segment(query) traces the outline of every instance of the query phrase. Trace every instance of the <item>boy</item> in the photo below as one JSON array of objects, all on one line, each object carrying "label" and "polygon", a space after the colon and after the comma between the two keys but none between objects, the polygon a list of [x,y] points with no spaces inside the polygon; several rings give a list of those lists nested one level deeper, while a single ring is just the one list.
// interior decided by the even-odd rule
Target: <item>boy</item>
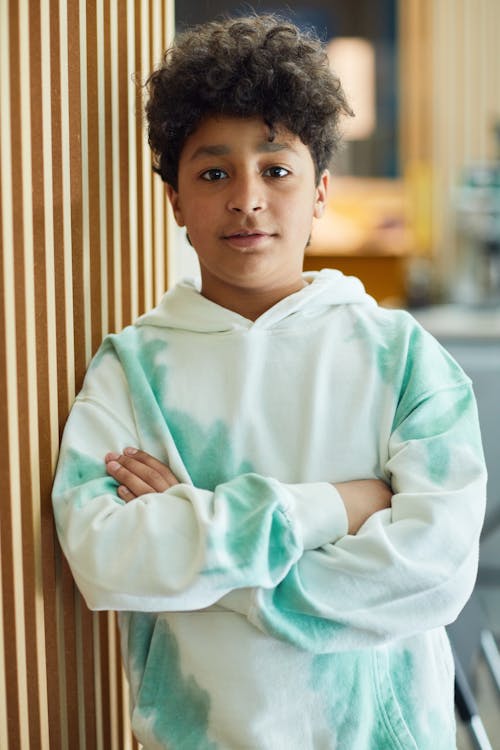
[{"label": "boy", "polygon": [[455,618],[469,596],[476,573],[478,539],[485,502],[485,473],[471,383],[450,357],[406,313],[379,309],[357,281],[333,271],[302,275],[302,260],[314,217],[319,218],[326,203],[329,161],[336,147],[338,117],[350,111],[318,40],[273,16],[215,22],[181,35],[149,82],[148,118],[151,145],[178,224],[185,227],[201,264],[201,288],[185,281],[166,294],[158,307],[119,334],[108,336],[92,363],[66,427],[54,491],[54,506],[60,539],[79,586],[91,609],[120,609],[122,652],[130,684],[133,730],[146,749],[363,750],[370,748],[454,749],[453,665],[444,625]]}]

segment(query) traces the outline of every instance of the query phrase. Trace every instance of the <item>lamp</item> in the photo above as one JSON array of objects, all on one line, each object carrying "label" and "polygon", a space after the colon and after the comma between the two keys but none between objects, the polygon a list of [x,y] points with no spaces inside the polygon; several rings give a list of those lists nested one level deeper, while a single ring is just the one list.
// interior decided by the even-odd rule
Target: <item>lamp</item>
[{"label": "lamp", "polygon": [[346,117],[343,123],[344,139],[349,140],[365,140],[373,133],[376,124],[375,101],[375,54],[373,44],[363,38],[351,37],[338,37],[330,41],[327,48],[327,52],[331,67],[340,80],[350,105],[354,111],[356,117]]}]

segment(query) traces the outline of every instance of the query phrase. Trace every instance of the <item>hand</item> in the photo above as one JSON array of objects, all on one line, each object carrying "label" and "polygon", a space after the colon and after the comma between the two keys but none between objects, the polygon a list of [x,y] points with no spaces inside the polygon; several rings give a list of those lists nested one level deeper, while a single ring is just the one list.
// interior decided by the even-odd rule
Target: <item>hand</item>
[{"label": "hand", "polygon": [[392,490],[386,483],[381,480],[375,479],[357,480],[339,483],[334,485],[337,490],[340,494],[345,505],[348,519],[348,533],[354,536],[369,517],[377,511],[386,509],[391,507],[392,495]]},{"label": "hand", "polygon": [[123,454],[112,452],[108,453],[105,458],[107,472],[119,483],[118,492],[119,497],[127,502],[145,494],[164,491],[170,487],[179,484],[179,481],[166,465],[146,452],[130,447],[124,449]]}]

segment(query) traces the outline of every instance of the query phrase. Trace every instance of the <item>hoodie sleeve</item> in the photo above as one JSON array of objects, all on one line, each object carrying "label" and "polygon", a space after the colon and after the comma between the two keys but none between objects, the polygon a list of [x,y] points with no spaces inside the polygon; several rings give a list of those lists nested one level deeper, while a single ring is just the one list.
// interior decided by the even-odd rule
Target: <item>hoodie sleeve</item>
[{"label": "hoodie sleeve", "polygon": [[65,427],[53,491],[53,505],[59,538],[77,584],[90,608],[145,611],[195,610],[207,607],[232,590],[247,587],[271,588],[280,582],[306,549],[314,549],[329,539],[342,537],[347,531],[347,518],[342,500],[334,488],[326,482],[289,485],[255,474],[244,474],[216,487],[213,492],[194,487],[186,475],[182,483],[162,493],[150,493],[125,504],[117,495],[117,482],[106,473],[104,455],[110,450],[121,450],[130,443],[153,453],[152,445],[143,445],[146,436],[138,432],[128,386],[118,359],[108,356],[103,367],[100,353],[91,367]]},{"label": "hoodie sleeve", "polygon": [[240,591],[224,604],[245,614],[254,625],[276,638],[317,653],[372,646],[450,623],[457,617],[472,591],[477,571],[479,537],[485,508],[486,473],[481,444],[476,406],[471,386],[462,374],[460,382],[411,398],[411,386],[399,404],[389,446],[389,459],[385,467],[394,492],[391,509],[377,513],[368,519],[355,536],[347,535],[339,540],[303,554],[277,586],[250,592],[245,602]]}]

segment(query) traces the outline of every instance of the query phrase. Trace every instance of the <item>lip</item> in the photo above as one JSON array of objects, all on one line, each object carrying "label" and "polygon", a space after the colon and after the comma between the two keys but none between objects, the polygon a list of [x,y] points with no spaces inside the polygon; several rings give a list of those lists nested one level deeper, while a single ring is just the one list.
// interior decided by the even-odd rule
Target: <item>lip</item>
[{"label": "lip", "polygon": [[273,236],[272,234],[256,230],[255,231],[247,230],[240,230],[223,236],[223,239],[230,245],[239,249],[254,248],[266,243]]}]

